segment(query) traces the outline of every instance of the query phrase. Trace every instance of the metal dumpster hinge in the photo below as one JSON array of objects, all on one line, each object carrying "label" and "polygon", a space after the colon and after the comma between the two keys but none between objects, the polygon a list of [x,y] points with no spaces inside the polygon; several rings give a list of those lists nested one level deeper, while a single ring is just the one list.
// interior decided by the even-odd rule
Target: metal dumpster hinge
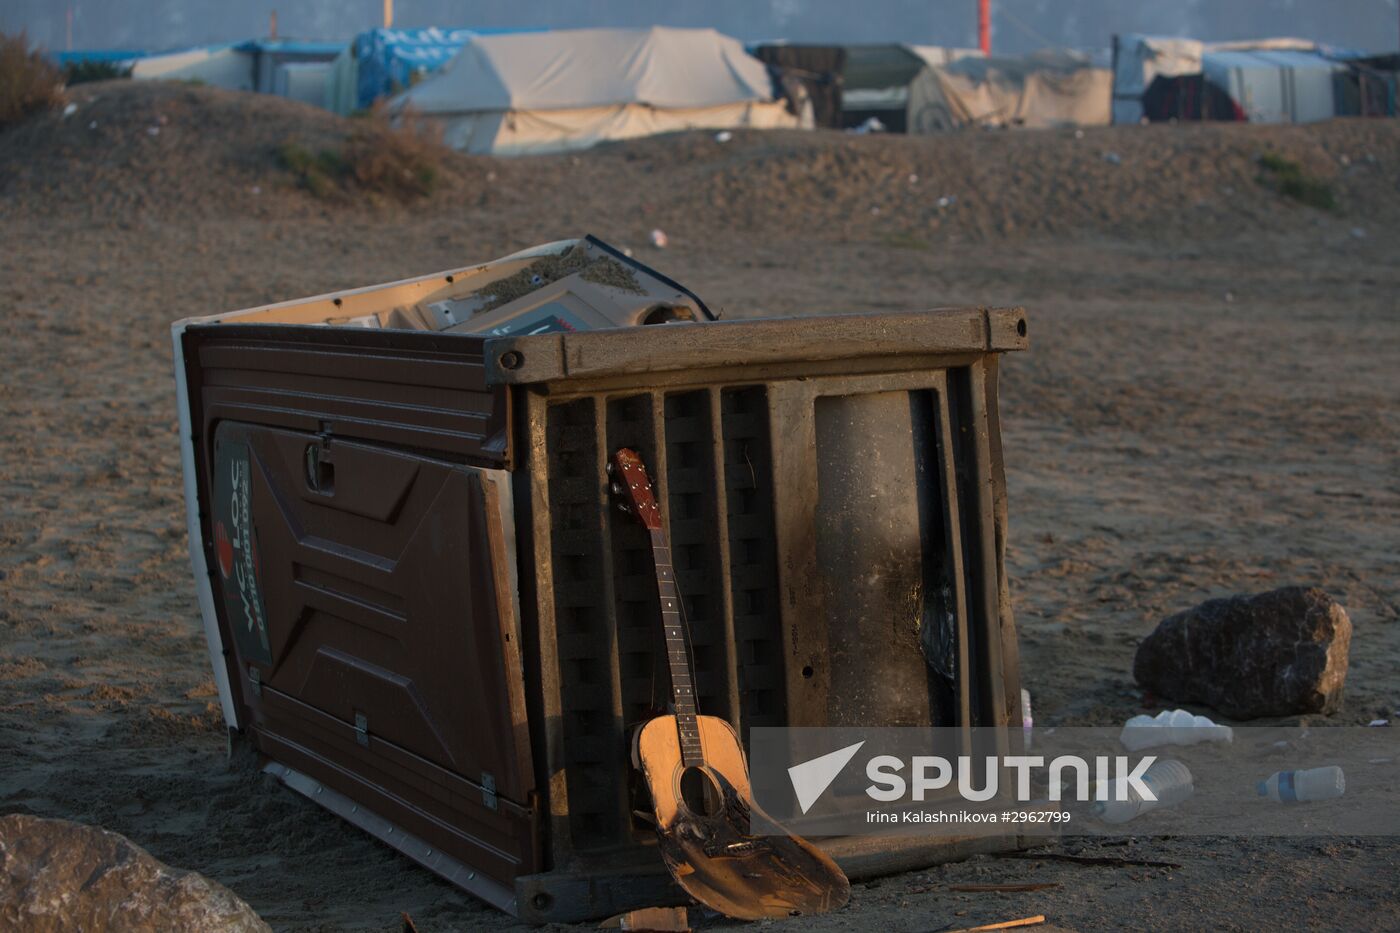
[{"label": "metal dumpster hinge", "polygon": [[488,809],[495,810],[498,808],[498,801],[495,782],[494,775],[488,772],[483,772],[481,782],[483,797],[483,803]]},{"label": "metal dumpster hinge", "polygon": [[248,669],[248,675],[251,689],[254,696],[261,697],[261,688],[260,671],[255,667],[250,666]]},{"label": "metal dumpster hinge", "polygon": [[363,713],[357,712],[355,715],[355,724],[356,740],[360,746],[368,747],[368,727],[367,716]]}]

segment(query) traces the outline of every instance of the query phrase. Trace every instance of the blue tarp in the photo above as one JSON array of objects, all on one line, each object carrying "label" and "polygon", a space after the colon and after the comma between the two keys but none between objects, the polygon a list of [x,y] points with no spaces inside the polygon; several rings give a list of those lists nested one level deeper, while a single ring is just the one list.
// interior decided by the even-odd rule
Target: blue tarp
[{"label": "blue tarp", "polygon": [[472,37],[479,35],[544,31],[536,28],[432,28],[421,29],[375,29],[357,35],[352,43],[358,67],[358,106],[367,107],[377,99],[408,88],[423,76],[439,69],[453,58]]},{"label": "blue tarp", "polygon": [[294,56],[321,57],[328,60],[333,58],[345,48],[345,43],[275,38],[259,38],[245,41],[234,46],[241,51],[256,52]]},{"label": "blue tarp", "polygon": [[120,63],[132,61],[149,56],[149,52],[133,50],[91,49],[89,50],[79,50],[50,52],[51,57],[61,67],[89,62]]}]

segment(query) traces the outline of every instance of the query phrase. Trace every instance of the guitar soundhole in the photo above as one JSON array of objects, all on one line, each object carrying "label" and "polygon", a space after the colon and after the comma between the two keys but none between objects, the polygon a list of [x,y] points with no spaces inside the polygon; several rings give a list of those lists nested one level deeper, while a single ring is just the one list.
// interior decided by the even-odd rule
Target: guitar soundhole
[{"label": "guitar soundhole", "polygon": [[680,780],[680,794],[683,805],[694,815],[709,817],[719,813],[723,805],[723,793],[715,781],[703,768],[691,767],[682,772]]}]

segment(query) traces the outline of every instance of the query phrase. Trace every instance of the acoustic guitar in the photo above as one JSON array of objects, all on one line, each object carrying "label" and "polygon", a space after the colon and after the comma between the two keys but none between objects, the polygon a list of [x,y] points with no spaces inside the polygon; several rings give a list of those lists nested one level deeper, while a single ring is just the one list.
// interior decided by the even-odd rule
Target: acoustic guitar
[{"label": "acoustic guitar", "polygon": [[849,899],[849,882],[838,866],[822,851],[794,835],[750,836],[753,804],[745,756],[739,737],[728,721],[698,713],[691,663],[690,641],[661,515],[643,461],[634,450],[618,449],[608,465],[612,489],[624,511],[634,515],[649,532],[674,703],[674,714],[655,717],[636,730],[631,754],[651,793],[662,857],[676,882],[698,901],[732,918],[758,919],[820,913],[842,907]]}]

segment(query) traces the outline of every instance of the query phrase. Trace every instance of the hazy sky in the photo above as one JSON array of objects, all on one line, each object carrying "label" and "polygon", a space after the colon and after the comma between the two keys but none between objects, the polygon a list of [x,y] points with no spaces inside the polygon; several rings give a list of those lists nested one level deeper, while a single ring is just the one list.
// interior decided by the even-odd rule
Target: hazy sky
[{"label": "hazy sky", "polygon": [[[711,26],[747,41],[778,38],[806,41],[870,42],[899,41],[962,46],[976,45],[975,0],[572,0],[395,0],[397,26],[539,26],[552,27],[668,25]],[[1215,39],[1297,36],[1341,46],[1379,51],[1400,49],[1400,0],[993,0],[994,49],[1014,54],[1053,44],[1106,49],[1114,32],[1141,32]],[[51,48],[64,48],[66,11],[72,8],[74,48],[133,48],[153,50],[266,35],[270,11],[277,10],[280,36],[340,40],[381,23],[382,0],[0,0],[0,31],[26,30],[33,40]]]}]

